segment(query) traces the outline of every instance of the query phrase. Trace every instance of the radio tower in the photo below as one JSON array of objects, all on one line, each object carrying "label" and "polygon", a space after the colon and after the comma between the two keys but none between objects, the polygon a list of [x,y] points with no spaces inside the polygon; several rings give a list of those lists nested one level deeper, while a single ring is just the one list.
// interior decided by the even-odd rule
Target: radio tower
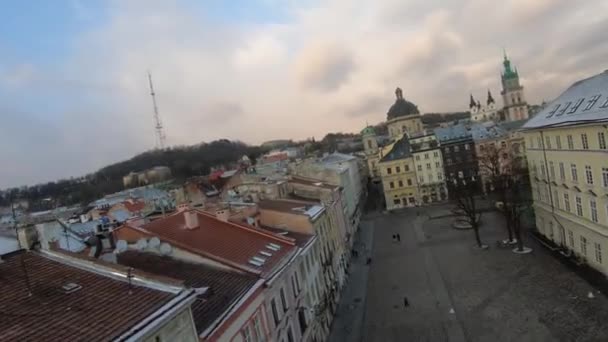
[{"label": "radio tower", "polygon": [[153,86],[152,79],[150,72],[148,72],[148,75],[150,91],[153,103],[154,115],[155,126],[156,136],[156,148],[163,149],[165,148],[165,140],[166,138],[164,133],[162,124],[158,110],[157,103],[156,104],[155,94]]}]

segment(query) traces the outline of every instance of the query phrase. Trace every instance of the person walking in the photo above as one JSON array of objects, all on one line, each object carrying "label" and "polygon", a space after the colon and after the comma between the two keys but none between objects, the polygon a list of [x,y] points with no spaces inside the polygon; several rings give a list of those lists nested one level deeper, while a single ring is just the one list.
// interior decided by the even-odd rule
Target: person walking
[{"label": "person walking", "polygon": [[397,241],[400,242],[401,241],[400,234],[396,234]]}]

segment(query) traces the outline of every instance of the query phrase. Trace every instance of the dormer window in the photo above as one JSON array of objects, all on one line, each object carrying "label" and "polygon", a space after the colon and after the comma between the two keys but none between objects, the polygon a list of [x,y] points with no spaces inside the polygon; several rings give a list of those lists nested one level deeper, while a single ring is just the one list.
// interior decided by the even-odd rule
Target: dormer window
[{"label": "dormer window", "polygon": [[556,116],[560,116],[564,114],[568,108],[572,103],[573,102],[568,102],[558,111]]},{"label": "dormer window", "polygon": [[549,113],[546,117],[547,118],[549,118],[553,116],[559,108],[560,108],[561,104],[557,104]]},{"label": "dormer window", "polygon": [[584,109],[584,111],[590,110],[596,103],[600,97],[602,95],[595,95],[588,101],[587,105]]},{"label": "dormer window", "polygon": [[578,99],[568,112],[568,114],[572,114],[575,113],[580,106],[584,100],[584,98],[580,98],[582,99]]},{"label": "dormer window", "polygon": [[607,108],[608,106],[608,97],[607,97],[604,102],[600,107],[601,108]]}]

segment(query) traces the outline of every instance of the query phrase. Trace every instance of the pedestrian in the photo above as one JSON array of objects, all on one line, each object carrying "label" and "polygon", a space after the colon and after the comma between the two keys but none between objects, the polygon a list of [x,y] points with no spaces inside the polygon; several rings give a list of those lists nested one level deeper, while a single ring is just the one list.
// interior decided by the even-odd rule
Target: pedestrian
[{"label": "pedestrian", "polygon": [[369,257],[368,257],[366,262],[366,266],[367,265],[371,264],[372,259]]},{"label": "pedestrian", "polygon": [[409,302],[407,298],[407,297],[404,296],[403,300],[404,306],[404,308],[409,306]]},{"label": "pedestrian", "polygon": [[397,234],[396,237],[397,237],[397,241],[400,242],[401,238],[400,240],[400,234]]}]

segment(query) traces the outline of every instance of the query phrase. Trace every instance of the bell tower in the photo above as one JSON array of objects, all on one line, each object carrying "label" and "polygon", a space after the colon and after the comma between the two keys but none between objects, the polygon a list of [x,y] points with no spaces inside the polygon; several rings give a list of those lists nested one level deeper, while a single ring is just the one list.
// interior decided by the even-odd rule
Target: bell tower
[{"label": "bell tower", "polygon": [[520,83],[519,76],[517,68],[512,67],[511,63],[505,51],[503,62],[503,70],[501,74],[502,88],[501,94],[503,98],[505,121],[515,121],[527,119],[529,118],[528,107],[524,94],[524,88]]}]

